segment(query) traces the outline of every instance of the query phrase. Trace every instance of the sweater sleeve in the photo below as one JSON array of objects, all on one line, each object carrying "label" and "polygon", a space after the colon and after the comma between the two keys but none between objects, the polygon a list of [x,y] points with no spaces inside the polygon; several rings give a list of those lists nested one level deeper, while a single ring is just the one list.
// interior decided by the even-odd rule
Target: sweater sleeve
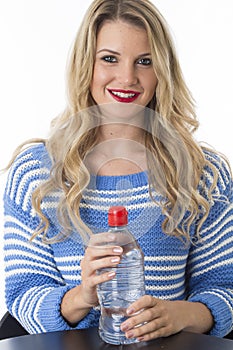
[{"label": "sweater sleeve", "polygon": [[[233,318],[233,192],[232,179],[228,169],[225,163],[214,156],[209,155],[212,163],[215,167],[218,173],[218,180],[213,195],[213,199],[208,217],[201,229],[200,238],[197,244],[193,243],[190,251],[187,272],[189,283],[189,301],[200,302],[206,305],[210,310],[214,318],[214,326],[210,333],[212,335],[223,337],[232,330]],[[206,169],[201,185],[204,192],[211,184],[213,180],[213,175],[210,169]]]},{"label": "sweater sleeve", "polygon": [[[32,208],[31,203],[31,194],[36,187],[49,176],[49,172],[46,162],[41,160],[41,146],[36,146],[32,149],[28,149],[17,158],[9,172],[4,195],[4,214],[5,218],[4,235],[5,282],[5,292],[7,308],[10,312],[23,326],[30,333],[36,333],[72,329],[62,316],[60,312],[60,307],[63,295],[74,286],[66,284],[58,268],[54,259],[52,246],[43,242],[39,235],[31,242],[29,241],[33,232],[37,228],[39,221]],[[84,328],[89,326],[95,321],[96,315],[95,310],[92,310],[79,324],[76,328]]]}]

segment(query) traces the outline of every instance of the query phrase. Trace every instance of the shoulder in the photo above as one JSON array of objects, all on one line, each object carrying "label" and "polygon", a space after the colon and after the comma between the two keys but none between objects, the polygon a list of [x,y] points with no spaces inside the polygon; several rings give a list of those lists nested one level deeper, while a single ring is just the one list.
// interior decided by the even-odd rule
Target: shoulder
[{"label": "shoulder", "polygon": [[48,153],[44,144],[42,143],[31,145],[19,153],[15,159],[8,173],[7,182],[5,192],[5,196],[7,196],[12,200],[18,202],[22,198],[26,196],[26,193],[31,192],[44,180],[48,179],[50,171],[51,163]]},{"label": "shoulder", "polygon": [[226,158],[222,155],[212,150],[206,149],[202,149],[205,157],[205,165],[202,172],[199,185],[199,188],[203,190],[207,189],[212,192],[212,196],[218,198],[232,191],[233,182],[232,181],[232,174],[231,169],[229,163]]},{"label": "shoulder", "polygon": [[38,144],[30,145],[25,149],[21,151],[15,159],[10,169],[9,173],[9,177],[16,177],[14,176],[21,177],[27,174],[33,172],[34,176],[41,174],[47,174],[51,166],[51,161],[45,146],[42,142]]}]

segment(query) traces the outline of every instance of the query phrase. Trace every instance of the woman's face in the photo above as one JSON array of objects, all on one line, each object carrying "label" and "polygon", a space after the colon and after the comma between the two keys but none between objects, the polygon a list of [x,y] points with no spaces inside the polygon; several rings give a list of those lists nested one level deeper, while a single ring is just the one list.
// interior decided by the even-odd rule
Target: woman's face
[{"label": "woman's face", "polygon": [[97,104],[103,104],[115,102],[124,104],[133,103],[142,106],[147,106],[154,94],[157,82],[157,78],[153,69],[151,57],[151,51],[146,31],[139,27],[120,20],[115,22],[106,22],[99,31],[97,38],[97,44],[96,53],[93,76],[91,87],[91,94]]}]

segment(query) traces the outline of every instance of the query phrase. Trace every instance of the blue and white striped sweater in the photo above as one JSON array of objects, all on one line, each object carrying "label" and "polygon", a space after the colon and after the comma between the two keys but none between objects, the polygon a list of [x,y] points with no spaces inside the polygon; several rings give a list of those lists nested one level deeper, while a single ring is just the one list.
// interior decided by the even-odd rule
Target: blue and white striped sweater
[{"label": "blue and white striped sweater", "polygon": [[[215,194],[220,200],[215,200],[211,208],[209,216],[201,230],[201,241],[194,245],[185,246],[179,239],[165,235],[160,228],[164,218],[159,207],[152,202],[148,192],[148,184],[146,172],[124,176],[102,176],[92,177],[89,187],[85,190],[80,207],[81,217],[94,232],[102,232],[107,230],[107,212],[111,205],[125,205],[129,213],[129,228],[135,235],[145,255],[145,276],[147,293],[164,299],[197,301],[206,304],[210,309],[215,319],[215,325],[211,332],[212,335],[223,336],[231,330],[233,317],[233,204],[232,181],[226,168],[214,154],[206,153],[206,157],[213,163],[220,174]],[[39,236],[30,244],[29,239],[39,222],[31,205],[31,192],[49,176],[50,162],[44,145],[40,144],[24,151],[16,160],[9,173],[4,197],[5,209],[5,240],[6,302],[10,311],[30,333],[34,333],[70,329],[70,327],[62,317],[60,311],[61,299],[69,289],[81,283],[80,262],[84,254],[84,248],[78,233],[74,233],[64,241],[49,245],[42,242]],[[55,193],[44,200],[43,209],[51,223],[48,236],[53,238],[60,230],[56,217],[56,210],[59,193]],[[86,317],[78,323],[77,328],[86,328],[98,325],[99,311],[93,308]],[[211,169],[205,169],[199,185],[204,196],[213,179]],[[190,232],[195,239],[195,224]]]}]

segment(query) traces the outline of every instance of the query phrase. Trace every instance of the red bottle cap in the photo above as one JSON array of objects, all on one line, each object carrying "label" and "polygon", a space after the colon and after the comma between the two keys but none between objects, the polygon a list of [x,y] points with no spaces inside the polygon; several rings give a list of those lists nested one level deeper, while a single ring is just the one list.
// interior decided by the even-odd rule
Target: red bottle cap
[{"label": "red bottle cap", "polygon": [[114,207],[110,207],[108,213],[108,222],[109,226],[123,226],[128,224],[128,213],[125,207],[123,206],[112,206]]}]

